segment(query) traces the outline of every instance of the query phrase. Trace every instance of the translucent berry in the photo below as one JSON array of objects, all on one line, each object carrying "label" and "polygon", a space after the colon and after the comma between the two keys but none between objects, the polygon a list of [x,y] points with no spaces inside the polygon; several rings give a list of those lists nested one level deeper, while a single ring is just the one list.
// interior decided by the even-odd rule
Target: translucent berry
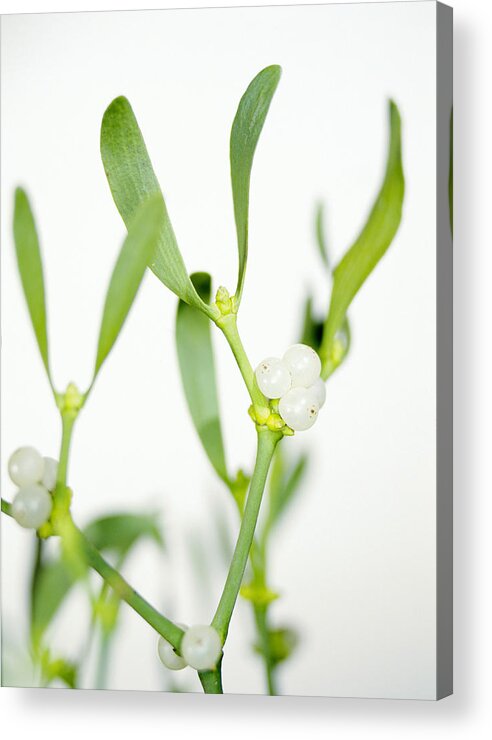
[{"label": "translucent berry", "polygon": [[262,361],[255,370],[255,374],[258,385],[261,391],[267,398],[274,399],[282,397],[291,387],[292,379],[289,370],[283,361],[277,358],[269,357]]},{"label": "translucent berry", "polygon": [[48,491],[41,484],[30,484],[19,489],[13,500],[11,509],[12,515],[19,525],[25,528],[37,529],[47,521],[51,513],[52,505],[52,498]]},{"label": "translucent berry", "polygon": [[[173,646],[161,636],[158,641],[158,654],[161,661],[168,669],[175,671],[185,668],[187,664],[183,657],[177,654]],[[177,625],[186,631],[188,626],[180,623]]]},{"label": "translucent berry", "polygon": [[282,417],[288,426],[295,431],[304,431],[311,427],[316,421],[320,407],[315,392],[312,388],[297,387],[291,389],[286,395],[282,397],[279,403],[279,411]]},{"label": "translucent berry", "polygon": [[44,470],[43,475],[41,481],[42,485],[49,491],[53,491],[55,489],[57,476],[58,466],[58,461],[50,457],[44,457]]},{"label": "translucent berry", "polygon": [[303,344],[295,344],[288,348],[283,357],[283,361],[289,370],[292,378],[292,387],[309,387],[316,381],[320,374],[321,370],[321,362],[319,357],[315,350],[308,346]]},{"label": "translucent berry", "polygon": [[320,409],[324,406],[326,398],[326,387],[325,383],[322,378],[318,378],[315,382],[310,388],[314,393]]},{"label": "translucent berry", "polygon": [[212,627],[207,625],[197,625],[191,627],[186,631],[181,644],[181,650],[184,658],[188,665],[200,671],[213,669],[219,660],[222,650],[222,646],[220,637],[216,630]]},{"label": "translucent berry", "polygon": [[8,463],[8,469],[11,480],[20,487],[40,482],[42,478],[44,470],[44,458],[32,447],[27,446],[17,449],[11,456]]}]

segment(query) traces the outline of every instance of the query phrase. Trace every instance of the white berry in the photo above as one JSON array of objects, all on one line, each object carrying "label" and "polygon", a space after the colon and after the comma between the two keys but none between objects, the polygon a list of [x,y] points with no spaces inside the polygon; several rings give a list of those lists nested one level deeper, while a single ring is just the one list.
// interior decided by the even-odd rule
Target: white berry
[{"label": "white berry", "polygon": [[8,463],[8,469],[11,480],[19,487],[28,485],[40,482],[44,471],[44,458],[32,447],[27,446],[17,449],[11,456]]},{"label": "white berry", "polygon": [[308,346],[303,344],[295,344],[288,348],[283,357],[283,360],[290,372],[292,379],[292,387],[299,387],[297,386],[307,387],[311,386],[319,376],[321,371],[321,362],[319,357],[315,350]]},{"label": "white berry", "polygon": [[255,370],[255,374],[258,386],[263,394],[270,399],[276,399],[281,397],[291,388],[292,379],[289,370],[283,361],[277,358],[269,357],[262,361]]},{"label": "white berry", "polygon": [[311,388],[297,387],[292,389],[279,401],[279,413],[287,425],[295,431],[304,431],[311,427],[316,421],[320,407],[315,392]]},{"label": "white berry", "polygon": [[191,627],[186,631],[181,644],[181,651],[187,664],[199,671],[208,670],[212,670],[219,660],[222,650],[222,646],[220,637],[216,630],[212,627],[207,625],[197,625]]},{"label": "white berry", "polygon": [[50,457],[44,457],[44,470],[43,475],[41,481],[42,485],[49,491],[53,491],[55,489],[57,476],[58,466],[58,461]]},{"label": "white berry", "polygon": [[37,529],[48,520],[51,513],[52,505],[52,498],[48,491],[44,487],[39,484],[31,484],[21,488],[14,497],[11,508],[12,515],[19,525],[25,528]]},{"label": "white berry", "polygon": [[314,393],[320,409],[324,406],[326,398],[326,387],[325,383],[322,378],[318,378],[315,382],[310,388]]},{"label": "white berry", "polygon": [[[158,654],[161,661],[168,669],[175,671],[185,668],[187,664],[183,657],[177,654],[173,646],[161,636],[158,641]],[[179,627],[186,631],[188,629],[187,625],[178,623]]]}]

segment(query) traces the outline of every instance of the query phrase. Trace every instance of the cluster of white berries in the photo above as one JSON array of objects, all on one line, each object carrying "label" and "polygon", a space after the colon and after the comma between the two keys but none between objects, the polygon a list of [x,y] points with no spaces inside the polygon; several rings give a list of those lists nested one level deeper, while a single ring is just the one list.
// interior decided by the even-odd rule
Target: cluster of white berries
[{"label": "cluster of white berries", "polygon": [[26,446],[18,449],[11,455],[8,464],[9,475],[14,484],[18,485],[18,490],[13,499],[11,509],[12,516],[21,527],[37,529],[49,519],[52,508],[52,498],[51,493],[56,485],[58,462],[52,458],[42,456],[35,448]]},{"label": "cluster of white berries", "polygon": [[181,644],[181,650],[182,656],[178,655],[172,645],[161,636],[158,642],[158,653],[161,661],[169,670],[180,670],[189,665],[198,671],[211,670],[216,666],[222,651],[221,637],[213,627],[206,625],[196,625],[189,628],[183,624],[178,624],[185,632]]},{"label": "cluster of white berries", "polygon": [[319,411],[324,404],[326,396],[325,384],[320,377],[321,367],[321,361],[315,350],[305,344],[295,344],[287,349],[282,359],[271,357],[267,358],[260,363],[256,369],[255,374],[259,388],[268,399],[280,399],[278,407],[281,417],[288,426],[295,431],[304,431],[311,427],[316,421]]}]

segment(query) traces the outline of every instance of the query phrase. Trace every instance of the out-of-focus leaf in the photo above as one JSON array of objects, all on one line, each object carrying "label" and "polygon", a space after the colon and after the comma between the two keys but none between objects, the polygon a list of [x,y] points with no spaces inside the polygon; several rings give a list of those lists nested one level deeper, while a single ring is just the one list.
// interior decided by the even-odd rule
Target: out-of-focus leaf
[{"label": "out-of-focus leaf", "polygon": [[229,486],[231,492],[235,500],[241,515],[243,514],[246,497],[250,482],[251,477],[245,473],[241,468],[237,472],[235,479],[230,481]]},{"label": "out-of-focus leaf", "polygon": [[77,578],[73,571],[63,559],[57,559],[42,564],[39,569],[32,593],[32,639],[35,646],[39,645],[42,636],[75,583]]},{"label": "out-of-focus leaf", "polygon": [[401,154],[401,122],[398,110],[394,102],[390,101],[389,108],[390,133],[388,154],[384,181],[368,218],[358,238],[334,269],[333,274],[334,280],[329,311],[324,328],[322,347],[320,352],[323,364],[322,375],[326,380],[330,370],[326,363],[331,351],[331,345],[344,320],[348,307],[360,288],[389,247],[398,229],[401,219],[404,191],[404,179]]},{"label": "out-of-focus leaf", "polygon": [[84,533],[97,550],[104,551],[112,551],[117,555],[120,561],[141,538],[148,538],[154,541],[160,547],[164,546],[163,538],[155,515],[147,514],[136,514],[122,513],[102,517],[93,521],[84,529]]},{"label": "out-of-focus leaf", "polygon": [[287,508],[300,488],[307,464],[307,454],[302,454],[294,465],[288,468],[277,447],[277,450],[270,479],[269,492],[269,508],[266,525],[266,532],[277,524]]},{"label": "out-of-focus leaf", "polygon": [[[290,657],[297,646],[299,641],[297,632],[290,628],[286,628],[271,629],[268,634],[268,656],[275,666],[286,660]],[[256,652],[262,655],[264,654],[264,649],[261,645],[255,644],[254,648]]]},{"label": "out-of-focus leaf", "polygon": [[[104,168],[115,203],[128,229],[141,203],[157,193],[162,195],[159,184],[153,169],[144,140],[129,101],[124,97],[118,97],[109,105],[104,114],[101,129],[100,148]],[[202,301],[197,294],[190,279],[180,252],[167,210],[164,204],[157,249],[148,264],[159,279],[182,300],[198,308],[213,317],[212,309]]]},{"label": "out-of-focus leaf", "polygon": [[310,295],[306,300],[304,308],[304,315],[302,328],[300,342],[313,348],[317,352],[319,352],[322,340],[324,324],[323,322],[315,317],[313,313],[313,300]]},{"label": "out-of-focus leaf", "polygon": [[39,349],[46,372],[51,383],[49,363],[45,292],[42,261],[38,237],[34,218],[27,194],[22,188],[17,188],[15,194],[14,216],[13,227],[17,262],[24,294]]},{"label": "out-of-focus leaf", "polygon": [[315,223],[316,241],[322,261],[327,269],[331,270],[329,255],[327,244],[326,233],[324,221],[324,209],[323,204],[319,203],[317,207],[316,212]]},{"label": "out-of-focus leaf", "polygon": [[113,271],[107,292],[100,330],[94,374],[95,377],[113,346],[126,319],[141,283],[147,266],[156,248],[164,212],[164,205],[161,197],[158,193],[142,203],[136,211],[135,215],[128,228],[128,234],[124,242]]},{"label": "out-of-focus leaf", "polygon": [[349,353],[351,342],[351,334],[350,325],[347,317],[345,317],[330,346],[329,353],[325,356],[323,366],[325,379],[329,378],[332,374],[344,361]]},{"label": "out-of-focus leaf", "polygon": [[[209,319],[195,308],[180,300],[178,306],[176,320],[176,341],[179,365],[185,395],[193,422],[208,458],[221,479],[228,483],[228,478],[220,416],[216,378],[214,354]],[[211,294],[211,277],[206,273],[194,273],[191,279],[198,293],[204,301],[208,302]]]},{"label": "out-of-focus leaf", "polygon": [[41,655],[40,661],[44,684],[48,685],[56,680],[60,680],[69,688],[75,689],[77,685],[78,665],[63,658],[53,658],[49,649],[44,649]]},{"label": "out-of-focus leaf", "polygon": [[232,127],[230,141],[230,153],[231,177],[238,247],[239,260],[238,279],[236,291],[236,302],[238,306],[242,295],[248,252],[249,194],[251,172],[255,150],[274,94],[281,75],[281,68],[277,65],[272,65],[262,70],[251,82],[240,101]]}]

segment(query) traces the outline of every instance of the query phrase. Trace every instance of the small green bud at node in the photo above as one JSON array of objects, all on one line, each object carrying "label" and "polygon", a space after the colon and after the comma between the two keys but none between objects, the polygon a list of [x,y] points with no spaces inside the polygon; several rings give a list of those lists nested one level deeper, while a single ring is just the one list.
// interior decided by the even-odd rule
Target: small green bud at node
[{"label": "small green bud at node", "polygon": [[266,422],[266,426],[272,431],[278,431],[284,427],[285,423],[279,414],[270,414],[270,415]]},{"label": "small green bud at node", "polygon": [[62,414],[64,414],[76,417],[83,405],[85,399],[74,383],[69,383],[64,394],[60,394],[58,398],[58,406]]},{"label": "small green bud at node", "polygon": [[227,315],[233,312],[233,302],[228,291],[224,286],[220,286],[216,293],[216,304],[222,316]]}]

